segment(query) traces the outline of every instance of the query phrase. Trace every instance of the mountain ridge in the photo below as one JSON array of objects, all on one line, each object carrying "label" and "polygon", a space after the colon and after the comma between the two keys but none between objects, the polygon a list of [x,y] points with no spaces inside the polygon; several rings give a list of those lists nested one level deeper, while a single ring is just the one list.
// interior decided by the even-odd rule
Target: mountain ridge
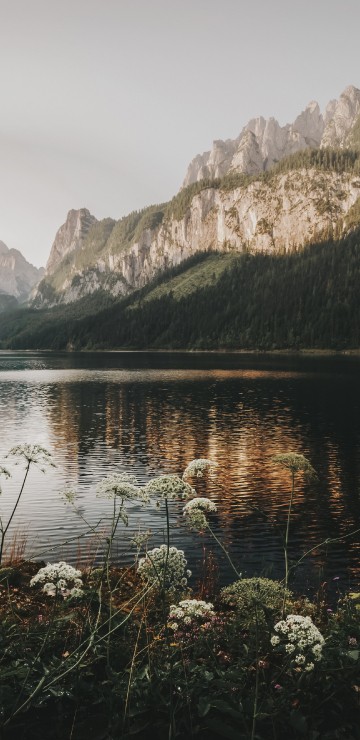
[{"label": "mountain ridge", "polygon": [[189,164],[182,187],[186,187],[196,181],[209,178],[223,177],[229,172],[243,172],[247,174],[256,174],[269,169],[280,159],[307,148],[344,147],[349,143],[349,135],[360,114],[360,90],[350,84],[341,94],[338,100],[333,100],[328,103],[323,116],[317,101],[311,101],[304,110],[298,115],[293,124],[280,125],[276,119],[271,117],[267,120],[261,116],[250,120],[234,140],[214,140],[212,149],[196,156]]},{"label": "mountain ridge", "polygon": [[0,291],[2,298],[0,305],[0,311],[8,307],[14,305],[14,299],[20,304],[26,302],[29,298],[34,287],[44,275],[44,269],[36,267],[27,261],[20,251],[13,248],[9,249],[3,241],[0,241]]},{"label": "mountain ridge", "polygon": [[344,234],[360,209],[356,205],[360,195],[360,90],[349,85],[337,100],[330,101],[323,115],[314,100],[298,115],[293,124],[282,127],[272,118],[267,121],[262,117],[249,121],[236,140],[216,141],[212,152],[208,152],[206,168],[201,163],[204,155],[197,155],[198,162],[188,184],[168,203],[150,207],[128,215],[117,221],[110,218],[99,221],[85,208],[70,211],[64,224],[58,229],[50,253],[45,276],[33,293],[33,305],[40,307],[72,302],[103,289],[114,297],[125,296],[143,286],[164,270],[177,265],[198,251],[291,251],[321,237]]}]

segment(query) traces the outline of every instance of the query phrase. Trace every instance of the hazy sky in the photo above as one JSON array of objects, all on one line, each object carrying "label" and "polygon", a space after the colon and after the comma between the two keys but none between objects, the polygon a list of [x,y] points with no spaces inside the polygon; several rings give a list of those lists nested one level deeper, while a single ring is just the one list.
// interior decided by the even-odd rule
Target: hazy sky
[{"label": "hazy sky", "polygon": [[360,88],[360,0],[259,0],[253,2],[242,0],[0,0],[0,240],[21,250],[28,260],[39,266],[45,264],[56,232],[71,208],[87,207],[98,218],[109,216],[119,218],[132,210],[170,199],[179,189],[190,159],[211,147],[213,139],[235,138],[248,120],[258,115],[273,116],[283,124],[291,122],[312,98],[318,101],[322,109],[350,83]]}]

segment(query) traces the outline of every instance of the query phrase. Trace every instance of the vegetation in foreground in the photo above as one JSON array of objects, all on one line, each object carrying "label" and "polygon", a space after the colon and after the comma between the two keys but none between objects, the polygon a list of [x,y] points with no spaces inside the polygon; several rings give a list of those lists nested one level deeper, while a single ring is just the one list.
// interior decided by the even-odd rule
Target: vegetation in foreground
[{"label": "vegetation in foreground", "polygon": [[[127,472],[109,475],[99,484],[96,494],[110,500],[111,517],[90,530],[102,540],[104,552],[102,564],[82,571],[62,561],[52,564],[25,562],[1,563],[0,580],[1,641],[0,674],[0,703],[2,738],[109,738],[189,738],[286,739],[293,738],[356,740],[360,737],[359,717],[360,701],[359,647],[360,639],[360,593],[350,593],[339,599],[336,609],[328,607],[323,590],[314,604],[291,591],[291,579],[295,566],[288,563],[288,551],[294,490],[299,476],[314,477],[314,471],[304,456],[294,453],[281,453],[272,460],[288,472],[290,485],[286,528],[283,536],[285,575],[283,582],[262,578],[243,579],[221,541],[213,533],[210,521],[216,506],[210,499],[198,496],[194,487],[199,476],[216,474],[216,465],[205,459],[192,461],[181,476],[161,475],[142,487]],[[234,571],[234,583],[219,590],[211,562],[197,586],[190,590],[186,554],[170,544],[169,500],[185,499],[183,514],[192,530],[209,531],[226,554]],[[159,547],[149,548],[150,531],[134,537],[135,565],[123,569],[112,565],[112,548],[119,526],[127,526],[132,503],[148,505],[153,501],[163,509],[166,525],[166,541]],[[9,524],[21,502],[22,491],[31,467],[51,464],[51,455],[37,445],[19,445],[9,453],[9,458],[25,462],[24,481],[7,523],[1,518],[2,555],[8,538]],[[68,504],[76,506],[76,491],[63,492]],[[0,471],[5,478],[11,473],[5,466]]]}]

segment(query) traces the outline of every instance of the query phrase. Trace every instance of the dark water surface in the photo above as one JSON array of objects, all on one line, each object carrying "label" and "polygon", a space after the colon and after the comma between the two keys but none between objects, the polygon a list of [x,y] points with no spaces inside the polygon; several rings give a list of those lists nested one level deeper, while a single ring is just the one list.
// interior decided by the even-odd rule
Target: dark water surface
[{"label": "dark water surface", "polygon": [[[93,525],[108,514],[110,503],[96,497],[95,486],[106,474],[120,469],[135,474],[141,484],[156,475],[168,472],[181,473],[188,462],[197,457],[207,457],[219,463],[217,474],[207,482],[199,481],[198,492],[215,500],[219,510],[211,519],[217,535],[227,544],[243,576],[258,574],[283,577],[283,557],[280,534],[285,528],[290,483],[288,475],[270,461],[275,453],[293,451],[306,455],[318,473],[318,483],[298,482],[291,525],[291,557],[298,560],[305,551],[316,548],[301,562],[294,582],[299,589],[314,590],[326,579],[331,589],[359,588],[360,533],[350,534],[360,527],[359,478],[360,466],[360,359],[356,357],[319,357],[186,353],[57,353],[4,351],[0,353],[0,409],[1,413],[0,462],[11,464],[3,458],[11,446],[24,442],[39,442],[53,452],[57,467],[44,474],[31,470],[23,498],[13,523],[20,543],[25,534],[27,554],[47,559],[85,562],[96,545],[94,536],[61,544],[85,531],[84,522],[58,494],[68,484],[78,489],[80,512]],[[208,537],[187,532],[181,518],[182,503],[172,503],[173,544],[182,547],[196,576],[199,572],[204,553],[212,550],[217,556],[223,583],[232,577],[218,547]],[[131,506],[129,528],[121,527],[117,541],[117,556],[120,562],[130,562],[132,555],[130,538],[139,530],[154,529],[150,547],[163,541],[164,515],[154,507]],[[1,513],[5,518],[20,484],[22,469],[12,468],[15,474],[11,482],[2,481]],[[339,541],[315,547],[328,538]]]}]

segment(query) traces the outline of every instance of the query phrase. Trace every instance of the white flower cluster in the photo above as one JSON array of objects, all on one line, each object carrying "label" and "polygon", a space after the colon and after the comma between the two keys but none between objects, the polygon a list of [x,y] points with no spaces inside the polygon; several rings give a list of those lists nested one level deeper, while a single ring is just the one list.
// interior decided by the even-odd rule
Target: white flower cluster
[{"label": "white flower cluster", "polygon": [[148,552],[144,558],[140,558],[138,567],[138,571],[141,578],[150,585],[159,588],[173,589],[186,588],[187,584],[187,578],[191,576],[191,571],[186,568],[187,561],[184,555],[184,551],[180,550],[175,547],[170,547],[168,552],[167,546],[164,544],[159,547],[154,548]]},{"label": "white flower cluster", "polygon": [[52,596],[59,594],[65,597],[70,596],[75,597],[79,597],[83,595],[83,589],[82,575],[81,571],[74,568],[63,560],[57,563],[49,564],[39,570],[37,574],[31,579],[30,586],[34,586],[38,584],[44,584],[42,589],[47,595]]},{"label": "white flower cluster", "polygon": [[151,480],[145,485],[144,490],[147,495],[154,495],[166,499],[182,498],[183,499],[196,494],[196,491],[187,483],[178,476],[174,474],[170,474],[168,475],[163,475]]},{"label": "white flower cluster", "polygon": [[276,634],[271,637],[271,643],[274,647],[280,645],[285,647],[285,652],[291,656],[292,663],[296,666],[303,667],[304,671],[311,672],[314,668],[314,661],[320,661],[322,657],[322,649],[325,641],[322,635],[309,616],[304,617],[299,615],[288,615],[285,620],[280,621],[273,627]]},{"label": "white flower cluster", "polygon": [[205,472],[210,470],[218,466],[216,462],[203,458],[198,458],[200,459],[195,459],[189,463],[185,470],[183,474],[183,479],[185,480],[189,477],[203,477]]},{"label": "white flower cluster", "polygon": [[115,473],[107,476],[98,484],[96,490],[97,496],[112,499],[116,497],[128,500],[134,500],[138,499],[143,501],[148,499],[144,493],[144,489],[138,486],[135,476],[125,473]]},{"label": "white flower cluster", "polygon": [[208,499],[199,497],[191,500],[183,507],[183,514],[187,523],[191,529],[201,530],[206,528],[207,524],[207,520],[204,512],[215,512],[217,509],[216,505]]},{"label": "white flower cluster", "polygon": [[43,473],[45,471],[45,467],[50,466],[55,467],[55,463],[53,462],[51,453],[44,447],[38,444],[34,444],[24,443],[16,446],[10,449],[6,456],[7,457],[16,457],[25,461],[27,465],[31,463],[39,466]]},{"label": "white flower cluster", "polygon": [[179,628],[185,628],[190,626],[194,622],[196,623],[202,620],[209,620],[210,618],[215,616],[213,604],[205,601],[194,599],[181,600],[178,605],[170,605],[169,618],[171,620],[176,620],[169,623],[169,628],[176,632]]},{"label": "white flower cluster", "polygon": [[97,486],[96,491],[98,497],[110,499],[119,499],[120,503],[119,513],[120,517],[126,526],[128,525],[128,517],[124,503],[126,501],[137,500],[143,503],[148,502],[149,498],[143,487],[138,486],[135,476],[125,473],[116,473],[105,477]]}]

